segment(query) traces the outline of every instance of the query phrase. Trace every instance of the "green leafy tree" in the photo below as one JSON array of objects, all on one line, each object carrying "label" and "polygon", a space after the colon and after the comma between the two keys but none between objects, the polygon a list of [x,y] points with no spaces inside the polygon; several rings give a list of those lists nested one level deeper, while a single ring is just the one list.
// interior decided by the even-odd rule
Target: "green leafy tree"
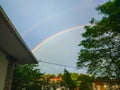
[{"label": "green leafy tree", "polygon": [[99,6],[98,8],[97,6],[97,9],[100,13],[104,15],[103,19],[101,20],[103,24],[104,23],[107,27],[108,26],[114,31],[116,31],[120,33],[120,0],[110,0],[104,4]]},{"label": "green leafy tree", "polygon": [[74,82],[71,78],[71,74],[65,69],[64,68],[64,73],[62,78],[66,86],[70,88],[70,90],[74,90],[74,89],[76,86]]},{"label": "green leafy tree", "polygon": [[15,68],[13,77],[12,90],[20,90],[24,89],[27,90],[25,89],[29,90],[33,90],[33,89],[37,90],[41,88],[41,82],[39,80],[43,74],[39,72],[41,71],[38,69],[36,64],[26,64],[24,65],[17,65]]},{"label": "green leafy tree", "polygon": [[94,75],[101,76],[106,76],[110,78],[113,78],[120,79],[120,33],[118,33],[120,28],[119,29],[120,21],[120,17],[117,16],[120,16],[120,0],[111,0],[100,6],[96,9],[101,12],[100,13],[104,14],[103,19],[99,21],[95,21],[95,19],[93,19],[91,20],[91,24],[93,24],[93,26],[86,26],[85,29],[86,30],[82,35],[84,38],[79,45],[83,47],[82,48],[80,51],[78,59],[77,66],[78,68],[87,67],[88,69],[88,73],[90,73]]},{"label": "green leafy tree", "polygon": [[60,73],[56,76],[58,77],[62,77],[63,75],[64,74]]},{"label": "green leafy tree", "polygon": [[41,86],[42,84],[42,89],[45,90],[49,90],[50,84],[49,80],[51,79],[49,78],[55,76],[51,74],[44,74],[44,76],[43,74],[40,80],[41,84],[42,82]]},{"label": "green leafy tree", "polygon": [[77,73],[69,73],[71,74],[71,78],[75,84],[77,88],[78,87],[80,86],[80,81],[78,80],[79,74]]},{"label": "green leafy tree", "polygon": [[93,90],[92,86],[93,80],[94,82],[94,77],[89,75],[84,74],[80,74],[78,78],[78,80],[80,83],[79,90]]}]

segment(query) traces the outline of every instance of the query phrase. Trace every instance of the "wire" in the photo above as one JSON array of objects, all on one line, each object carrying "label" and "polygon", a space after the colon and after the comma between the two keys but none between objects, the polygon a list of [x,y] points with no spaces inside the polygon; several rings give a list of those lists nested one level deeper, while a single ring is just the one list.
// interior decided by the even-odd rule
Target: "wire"
[{"label": "wire", "polygon": [[40,62],[44,63],[51,64],[59,66],[67,67],[74,68],[78,68],[76,67],[75,67],[67,65],[60,64],[51,62],[44,61],[40,60]]},{"label": "wire", "polygon": [[[39,60],[40,62],[50,64],[60,66],[66,67],[75,68],[77,69],[77,67],[75,67],[67,65],[60,64],[51,62]],[[84,69],[82,70],[86,70],[88,69]]]}]

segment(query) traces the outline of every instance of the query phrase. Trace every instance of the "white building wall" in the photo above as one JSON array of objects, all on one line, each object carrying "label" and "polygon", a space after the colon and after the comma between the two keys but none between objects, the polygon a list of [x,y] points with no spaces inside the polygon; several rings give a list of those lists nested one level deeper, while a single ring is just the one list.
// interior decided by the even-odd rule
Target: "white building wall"
[{"label": "white building wall", "polygon": [[8,63],[8,59],[7,61],[6,56],[0,49],[0,90],[3,90],[4,88],[4,87],[6,76]]}]

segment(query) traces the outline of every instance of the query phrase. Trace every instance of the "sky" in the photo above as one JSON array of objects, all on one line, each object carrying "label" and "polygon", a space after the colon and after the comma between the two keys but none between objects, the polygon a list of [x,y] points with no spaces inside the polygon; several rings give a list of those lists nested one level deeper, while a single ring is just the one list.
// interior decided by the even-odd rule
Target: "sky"
[{"label": "sky", "polygon": [[[101,16],[95,9],[97,6],[105,2],[107,0],[0,0],[0,4],[10,19],[13,24],[24,40],[35,56],[38,60],[42,60],[43,61],[56,63],[64,65],[68,65],[74,67],[76,67],[77,58],[79,54],[80,48],[78,45],[82,39],[83,39],[81,35],[85,30],[83,29],[84,25],[88,25],[92,17],[95,17],[98,21],[101,17]],[[87,73],[85,72],[87,71],[82,69],[80,70],[75,69],[77,68],[63,67],[59,66],[40,62],[39,65],[41,73],[42,72],[54,74],[61,73],[63,73],[64,68],[68,69],[71,72]]]}]

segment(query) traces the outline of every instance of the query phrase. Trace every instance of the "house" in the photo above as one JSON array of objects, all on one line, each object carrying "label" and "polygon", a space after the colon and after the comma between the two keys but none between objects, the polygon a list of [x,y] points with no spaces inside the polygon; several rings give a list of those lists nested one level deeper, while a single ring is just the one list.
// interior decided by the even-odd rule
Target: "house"
[{"label": "house", "polygon": [[37,63],[37,61],[35,57],[34,57],[32,53],[23,40],[11,22],[1,7],[0,5],[0,90],[11,90],[11,86],[13,71],[16,64],[28,64]]},{"label": "house", "polygon": [[94,81],[93,86],[93,90],[120,90],[120,85],[118,84],[119,80],[113,80],[115,79],[111,80],[98,80]]},{"label": "house", "polygon": [[52,82],[56,83],[62,81],[62,77],[52,77],[51,79],[50,77],[50,82]]}]

